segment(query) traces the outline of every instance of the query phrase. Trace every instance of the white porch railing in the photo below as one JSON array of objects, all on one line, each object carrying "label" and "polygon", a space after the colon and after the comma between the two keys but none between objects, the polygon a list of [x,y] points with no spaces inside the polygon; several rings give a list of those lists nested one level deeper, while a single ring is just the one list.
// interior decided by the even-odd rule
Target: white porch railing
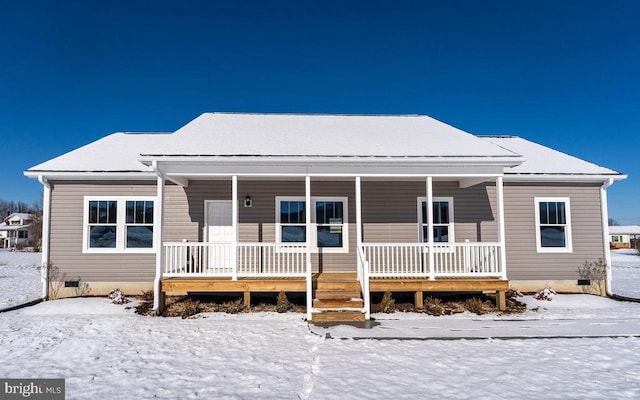
[{"label": "white porch railing", "polygon": [[361,291],[363,299],[363,303],[365,316],[366,320],[370,319],[370,289],[369,266],[369,262],[366,260],[364,252],[362,247],[359,246],[357,260],[358,258],[357,269],[357,278],[360,284]]},{"label": "white porch railing", "polygon": [[502,267],[500,263],[500,243],[474,243],[466,242],[464,243],[433,243],[433,265],[429,265],[429,245],[425,243],[400,243],[396,244],[384,243],[362,243],[365,260],[369,263],[370,277],[501,277]]},{"label": "white porch railing", "polygon": [[233,244],[210,243],[200,242],[176,242],[163,244],[164,262],[164,277],[231,277],[235,276],[244,277],[304,277],[306,270],[305,244],[245,243],[237,243],[236,263],[234,263],[233,251]]}]

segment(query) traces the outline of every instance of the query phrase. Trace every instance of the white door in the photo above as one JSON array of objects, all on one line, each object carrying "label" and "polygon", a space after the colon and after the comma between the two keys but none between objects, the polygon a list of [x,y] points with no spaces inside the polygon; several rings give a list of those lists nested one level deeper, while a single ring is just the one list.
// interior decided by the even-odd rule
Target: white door
[{"label": "white door", "polygon": [[209,273],[216,274],[222,274],[229,273],[232,269],[231,263],[232,259],[231,254],[232,248],[231,244],[234,240],[234,233],[232,217],[232,201],[228,200],[211,200],[205,202],[205,218],[206,224],[205,228],[206,236],[206,240],[211,243],[208,253],[208,259]]}]

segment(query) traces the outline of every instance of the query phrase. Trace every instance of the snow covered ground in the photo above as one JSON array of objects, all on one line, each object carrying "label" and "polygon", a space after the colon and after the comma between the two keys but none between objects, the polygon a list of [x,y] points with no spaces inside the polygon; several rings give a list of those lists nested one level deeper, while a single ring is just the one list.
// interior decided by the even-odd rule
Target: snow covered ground
[{"label": "snow covered ground", "polygon": [[612,287],[614,293],[624,296],[640,299],[640,257],[637,250],[633,249],[622,249],[611,252],[612,264],[612,276],[613,280]]},{"label": "snow covered ground", "polygon": [[[464,398],[581,399],[640,399],[640,303],[621,302],[589,295],[558,295],[550,302],[524,298],[529,310],[522,314],[505,316],[462,314],[445,317],[433,317],[412,313],[374,314],[379,324],[370,330],[343,326],[323,328],[306,325],[303,314],[258,313],[234,315],[211,313],[192,319],[143,317],[101,298],[65,299],[43,303],[16,311],[0,313],[0,378],[26,378],[52,377],[66,378],[67,399],[119,398],[208,399],[311,399]],[[613,254],[614,286],[626,290],[620,281],[634,280],[640,269],[640,261],[623,252]],[[39,296],[39,275],[36,268],[18,268],[23,262],[11,261],[12,265],[0,265],[3,277],[7,271],[38,278],[23,290]],[[13,288],[19,278],[0,278],[0,293],[10,293],[13,302],[24,294]],[[421,340],[435,337],[460,337],[485,339],[441,340]],[[3,257],[24,257],[18,253],[0,253],[0,264],[7,263]],[[627,288],[633,289],[633,282],[627,282]]]},{"label": "snow covered ground", "polygon": [[7,249],[0,249],[0,310],[6,308],[33,300],[41,297],[42,289],[40,271],[41,253],[25,252],[12,252]]},{"label": "snow covered ground", "polygon": [[[193,319],[141,317],[102,298],[53,300],[17,311],[0,314],[0,377],[66,377],[67,399],[119,398],[212,399],[295,399],[484,398],[563,399],[640,398],[640,337],[572,339],[454,340],[333,340],[311,332],[301,314],[260,313],[233,315],[212,313]],[[589,334],[591,317],[602,321],[612,315],[640,318],[640,303],[621,303],[603,298],[599,308],[583,307],[571,312],[568,307],[591,295],[559,296],[551,302],[527,300],[545,307],[522,315],[530,320],[552,316],[561,322],[574,317],[584,319],[584,332]],[[386,317],[405,322],[404,328],[385,323],[392,336],[398,336],[415,322],[416,314],[397,314]],[[508,321],[501,321],[503,333],[520,333],[521,327],[511,327]],[[448,320],[473,321],[474,316],[466,314]],[[413,336],[430,329],[413,326]],[[419,319],[448,319],[421,315]]]}]

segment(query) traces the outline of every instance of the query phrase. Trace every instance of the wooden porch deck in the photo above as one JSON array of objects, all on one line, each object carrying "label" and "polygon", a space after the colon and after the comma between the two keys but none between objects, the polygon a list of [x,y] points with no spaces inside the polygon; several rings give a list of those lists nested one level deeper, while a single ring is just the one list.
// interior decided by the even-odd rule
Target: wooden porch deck
[{"label": "wooden porch deck", "polygon": [[[163,279],[161,283],[161,290],[163,295],[168,292],[173,293],[186,293],[190,292],[211,293],[225,293],[234,292],[243,293],[245,306],[250,306],[252,292],[306,292],[307,285],[305,278],[240,278],[233,280],[229,278],[207,277],[194,277],[184,278],[173,277]],[[496,302],[499,309],[506,309],[505,291],[509,289],[509,281],[495,278],[438,278],[434,280],[423,278],[370,278],[370,292],[414,292],[416,308],[422,308],[424,292],[454,292],[496,293]],[[363,297],[354,273],[313,273],[312,280],[314,306],[324,311],[314,315],[313,320],[339,320],[340,316],[354,318],[353,298]],[[333,313],[324,306],[338,309],[349,308],[349,312]]]}]

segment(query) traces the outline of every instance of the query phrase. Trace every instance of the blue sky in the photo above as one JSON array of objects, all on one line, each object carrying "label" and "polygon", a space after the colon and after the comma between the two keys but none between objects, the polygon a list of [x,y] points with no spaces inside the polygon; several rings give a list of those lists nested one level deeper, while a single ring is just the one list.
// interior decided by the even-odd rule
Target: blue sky
[{"label": "blue sky", "polygon": [[640,113],[640,2],[634,1],[348,1],[28,1],[0,1],[0,138],[3,157],[0,199],[33,202],[41,196],[40,184],[22,176],[23,170],[116,131],[173,131],[205,111],[397,114],[426,114],[474,134],[513,134],[628,174],[630,178],[609,188],[609,215],[624,224],[640,223],[639,117]]}]

